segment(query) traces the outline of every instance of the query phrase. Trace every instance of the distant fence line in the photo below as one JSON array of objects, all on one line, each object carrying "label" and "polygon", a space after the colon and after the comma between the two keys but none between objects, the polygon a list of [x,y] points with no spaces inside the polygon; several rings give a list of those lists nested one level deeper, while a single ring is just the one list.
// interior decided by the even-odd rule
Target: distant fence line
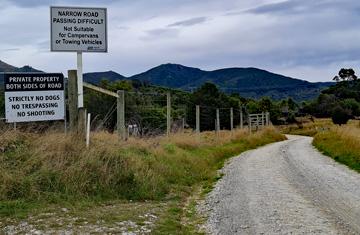
[{"label": "distant fence line", "polygon": [[[217,132],[221,130],[224,125],[220,122],[226,118],[227,127],[231,130],[237,128],[249,128],[250,132],[264,127],[270,125],[270,116],[268,112],[259,114],[248,114],[241,104],[237,107],[216,107],[197,104],[187,100],[179,104],[179,100],[175,105],[171,92],[135,92],[120,90],[116,92],[111,91],[85,82],[83,87],[107,96],[116,98],[116,100],[108,109],[104,116],[99,118],[94,115],[92,119],[100,122],[95,129],[100,130],[112,117],[116,116],[116,121],[113,126],[119,136],[122,140],[126,140],[129,135],[140,136],[148,134],[155,135],[165,134],[168,136],[172,133],[180,131],[190,127],[187,122],[189,118],[193,120],[192,124],[196,133],[200,133],[201,129],[201,125],[204,120],[214,123],[213,129]],[[87,119],[86,110],[78,110],[77,105],[77,99],[78,95],[76,91],[77,79],[77,74],[75,70],[70,70],[68,76],[67,106],[69,121],[69,125],[64,129],[69,129],[70,131],[85,132],[85,126],[91,121]],[[150,130],[146,123],[152,122],[158,126]],[[188,111],[189,107],[195,108],[194,114]],[[6,118],[0,118],[0,121],[4,122]],[[221,114],[226,114],[226,116],[221,117]],[[150,119],[158,119],[156,122]],[[126,108],[131,105],[131,109]],[[188,117],[188,112],[192,117]],[[164,115],[164,118],[158,116]],[[151,100],[148,96],[152,96]],[[237,116],[235,118],[235,111]]]}]

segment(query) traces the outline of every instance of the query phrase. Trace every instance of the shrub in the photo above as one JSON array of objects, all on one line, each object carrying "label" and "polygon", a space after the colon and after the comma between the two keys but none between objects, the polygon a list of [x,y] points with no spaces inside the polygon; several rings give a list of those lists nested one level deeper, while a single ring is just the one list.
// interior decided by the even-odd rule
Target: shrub
[{"label": "shrub", "polygon": [[332,116],[332,120],[334,124],[343,125],[341,124],[346,124],[349,120],[351,118],[350,111],[341,107],[342,106],[338,106],[334,108]]}]

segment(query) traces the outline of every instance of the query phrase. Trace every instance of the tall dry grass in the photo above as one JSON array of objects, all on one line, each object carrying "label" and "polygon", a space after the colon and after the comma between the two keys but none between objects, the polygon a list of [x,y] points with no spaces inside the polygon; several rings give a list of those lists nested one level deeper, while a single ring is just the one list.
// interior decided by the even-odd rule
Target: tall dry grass
[{"label": "tall dry grass", "polygon": [[360,172],[360,129],[357,122],[353,121],[347,125],[341,126],[335,126],[331,127],[328,131],[319,132],[314,138],[313,144],[320,150],[337,161],[344,164],[357,171]]},{"label": "tall dry grass", "polygon": [[294,124],[278,126],[278,128],[282,133],[287,134],[301,135],[308,136],[314,136],[319,132],[329,129],[330,127],[334,125],[331,120],[331,119],[324,118],[322,119],[315,119],[312,121],[308,120],[308,121],[300,125]]},{"label": "tall dry grass", "polygon": [[13,131],[7,131],[1,134],[0,139],[0,200],[9,200],[18,199],[56,201],[67,199],[98,198],[107,199],[160,199],[178,192],[186,192],[194,184],[214,178],[216,174],[216,170],[225,159],[248,149],[283,139],[284,137],[273,129],[266,129],[250,136],[243,130],[233,132],[223,131],[217,135],[211,132],[206,132],[198,136],[192,133],[176,134],[169,137],[159,137],[148,139],[137,139],[131,138],[126,142],[119,141],[116,135],[102,132],[92,134],[90,148],[86,148],[83,140],[73,136],[61,134],[54,131],[41,134],[24,133]]}]

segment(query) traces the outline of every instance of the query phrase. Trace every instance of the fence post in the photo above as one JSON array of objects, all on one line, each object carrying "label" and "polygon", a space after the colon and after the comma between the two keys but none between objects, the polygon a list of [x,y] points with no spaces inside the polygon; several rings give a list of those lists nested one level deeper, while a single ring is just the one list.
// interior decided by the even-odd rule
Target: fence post
[{"label": "fence post", "polygon": [[86,130],[86,120],[87,110],[84,108],[78,108],[78,116],[77,134],[83,138],[87,136],[85,136]]},{"label": "fence post", "polygon": [[241,108],[240,111],[240,128],[243,129],[243,113]]},{"label": "fence post", "polygon": [[232,132],[233,129],[233,108],[231,108],[230,111],[230,128]]},{"label": "fence post", "polygon": [[121,90],[117,91],[117,93],[118,97],[117,98],[117,131],[119,136],[121,140],[126,140],[125,121],[125,97],[124,90]]},{"label": "fence post", "polygon": [[182,132],[185,132],[185,118],[182,118]]},{"label": "fence post", "polygon": [[171,130],[171,97],[170,92],[167,92],[167,136],[169,137]]},{"label": "fence post", "polygon": [[250,135],[252,132],[251,120],[251,116],[249,114],[248,116],[248,125]]},{"label": "fence post", "polygon": [[79,115],[78,108],[78,103],[77,84],[77,71],[75,70],[69,70],[68,73],[68,98],[69,118],[69,127],[71,132],[75,132],[77,128],[78,116]]},{"label": "fence post", "polygon": [[196,133],[200,133],[200,106],[198,105],[196,105]]},{"label": "fence post", "polygon": [[264,121],[265,116],[263,111],[262,113],[262,119],[261,117],[262,123],[262,128],[264,128],[265,122],[264,123],[265,119]]},{"label": "fence post", "polygon": [[219,108],[217,108],[216,111],[216,126],[218,133],[220,130],[220,118],[219,115],[220,117],[219,112]]},{"label": "fence post", "polygon": [[86,127],[86,147],[89,147],[90,143],[90,129],[91,119],[91,115],[89,112],[87,116]]},{"label": "fence post", "polygon": [[269,112],[266,112],[266,126],[269,126]]}]

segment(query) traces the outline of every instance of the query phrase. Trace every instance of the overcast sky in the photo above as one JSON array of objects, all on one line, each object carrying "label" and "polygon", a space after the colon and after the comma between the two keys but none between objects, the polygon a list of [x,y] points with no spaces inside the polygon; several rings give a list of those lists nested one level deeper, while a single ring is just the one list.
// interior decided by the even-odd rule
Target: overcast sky
[{"label": "overcast sky", "polygon": [[359,74],[360,50],[360,0],[184,0],[65,0],[61,1],[39,0],[0,0],[0,60],[16,66],[29,65],[48,72],[65,72],[76,67],[76,53],[50,52],[49,38],[50,36],[49,5],[106,7],[108,11],[109,53],[92,53],[84,54],[84,72],[113,70],[123,75],[127,76],[142,72],[163,63],[177,63],[206,70],[210,70],[228,67],[256,67],[294,77],[311,81],[329,81],[343,67],[353,67]]}]

